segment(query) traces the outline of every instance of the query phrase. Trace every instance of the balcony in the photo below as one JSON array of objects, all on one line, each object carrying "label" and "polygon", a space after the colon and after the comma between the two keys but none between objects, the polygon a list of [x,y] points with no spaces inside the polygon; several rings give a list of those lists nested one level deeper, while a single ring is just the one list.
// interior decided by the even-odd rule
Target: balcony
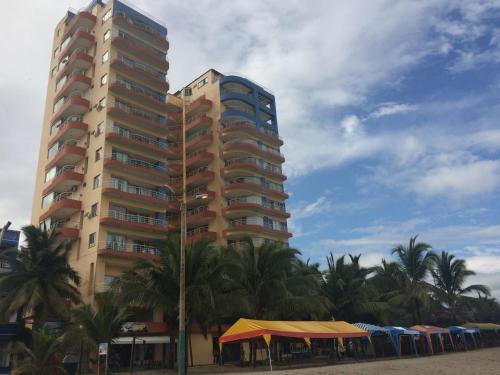
[{"label": "balcony", "polygon": [[167,230],[167,226],[165,221],[151,217],[140,215],[123,213],[125,212],[110,210],[104,213],[100,220],[100,224],[131,230],[138,230],[157,233],[165,233]]},{"label": "balcony", "polygon": [[62,87],[59,88],[55,97],[54,101],[58,101],[62,97],[69,93],[77,93],[81,96],[90,88],[91,84],[91,78],[85,76],[85,73],[81,71],[75,71],[68,75],[65,82]]},{"label": "balcony", "polygon": [[126,104],[117,100],[112,100],[108,109],[108,113],[114,118],[140,127],[144,127],[151,130],[161,132],[161,134],[165,134],[169,131],[166,125],[166,119],[161,116]]},{"label": "balcony", "polygon": [[224,158],[230,159],[231,158],[243,157],[245,156],[252,155],[259,156],[276,163],[283,163],[285,160],[283,155],[276,149],[260,145],[256,142],[251,140],[243,140],[239,141],[235,140],[224,144],[222,149]]},{"label": "balcony", "polygon": [[149,48],[145,47],[143,43],[137,42],[131,39],[121,35],[112,38],[112,44],[126,53],[130,54],[139,59],[153,66],[163,72],[167,72],[169,68],[169,62],[167,58],[155,53]]},{"label": "balcony", "polygon": [[187,155],[186,166],[187,169],[196,168],[209,165],[214,159],[214,157],[213,153],[208,152],[204,151],[201,151]]},{"label": "balcony", "polygon": [[81,184],[84,178],[84,174],[75,172],[75,167],[71,165],[66,165],[61,168],[43,191],[42,194],[45,195],[52,191],[57,192],[62,192],[69,191],[73,188]]},{"label": "balcony", "polygon": [[210,231],[208,230],[208,226],[204,226],[196,228],[187,231],[187,243],[191,243],[202,240],[212,241],[216,241],[217,237],[217,236],[216,232]]},{"label": "balcony", "polygon": [[45,220],[49,217],[53,219],[59,220],[67,218],[81,210],[81,201],[74,199],[73,193],[67,192],[57,194],[52,202],[48,207],[48,208],[40,217],[39,221],[41,222]]},{"label": "balcony", "polygon": [[200,206],[193,209],[187,210],[187,225],[190,227],[195,226],[206,225],[216,217],[216,213],[214,211],[208,210],[207,206]]},{"label": "balcony", "polygon": [[50,149],[50,147],[57,142],[65,142],[69,140],[77,140],[79,139],[88,132],[88,124],[83,122],[81,116],[71,116],[61,123],[57,128],[57,130],[50,140],[48,145]]},{"label": "balcony", "polygon": [[191,103],[186,110],[186,117],[191,117],[204,113],[208,112],[211,109],[212,105],[212,101],[205,98],[205,96],[202,96]]},{"label": "balcony", "polygon": [[261,126],[258,126],[251,122],[243,121],[238,122],[222,123],[221,137],[223,141],[228,141],[242,139],[247,139],[249,136],[254,137],[272,145],[278,147],[283,145],[283,141],[279,138],[278,134]]},{"label": "balcony", "polygon": [[[207,190],[206,187],[201,186],[203,187],[198,187],[187,192],[186,203],[187,207],[193,207],[202,205],[206,204],[211,201],[215,200],[215,193],[216,192]],[[202,199],[198,199],[200,195],[206,195],[206,198]]]},{"label": "balcony", "polygon": [[160,254],[160,250],[156,247],[152,246],[132,244],[126,244],[118,242],[108,241],[99,243],[97,253],[101,256],[118,258],[125,259],[138,259],[142,258],[153,259],[159,259]]},{"label": "balcony", "polygon": [[168,113],[167,114],[167,121],[169,125],[175,125],[182,126],[183,121],[182,120],[182,112],[170,112]]},{"label": "balcony", "polygon": [[55,166],[62,167],[68,165],[75,165],[79,162],[84,158],[86,153],[86,149],[82,147],[76,146],[77,142],[73,140],[68,140],[60,147],[52,158],[45,167],[46,170],[48,170]]},{"label": "balcony", "polygon": [[207,167],[202,167],[195,170],[191,171],[187,173],[186,183],[186,187],[189,188],[199,185],[205,185],[210,182],[215,178],[215,172],[209,171]]},{"label": "balcony", "polygon": [[228,239],[241,238],[250,235],[250,236],[255,235],[257,236],[266,235],[281,239],[288,240],[292,235],[291,233],[285,230],[277,229],[273,227],[267,226],[261,223],[257,218],[253,217],[247,217],[245,218],[235,219],[229,220],[228,226],[229,227],[223,230],[223,235]]},{"label": "balcony", "polygon": [[186,126],[186,132],[198,131],[207,129],[212,125],[213,121],[211,117],[205,115],[201,115],[194,118],[190,118],[189,121]]},{"label": "balcony", "polygon": [[137,35],[142,39],[154,45],[158,48],[166,52],[169,48],[169,42],[167,37],[159,32],[148,26],[142,23],[136,21],[132,18],[123,13],[119,13],[113,16],[113,23],[114,23],[131,31]]},{"label": "balcony", "polygon": [[85,50],[91,47],[95,42],[95,37],[91,34],[89,29],[83,28],[77,28],[68,43],[64,48],[60,54],[60,56],[63,56],[71,54],[76,50]]},{"label": "balcony", "polygon": [[82,11],[73,16],[66,25],[64,30],[65,34],[65,37],[73,32],[78,29],[91,29],[95,26],[97,18],[91,13],[86,11]]},{"label": "balcony", "polygon": [[239,177],[243,175],[247,175],[249,171],[258,175],[264,175],[282,181],[286,180],[286,176],[282,174],[281,168],[266,162],[261,162],[257,159],[249,157],[245,158],[241,158],[226,160],[224,169],[222,167],[223,176],[227,178],[232,178]]},{"label": "balcony", "polygon": [[277,184],[269,183],[261,183],[258,178],[249,177],[247,178],[239,178],[232,181],[226,183],[222,190],[225,197],[228,198],[232,198],[240,196],[246,193],[257,193],[272,197],[277,199],[284,200],[289,198],[288,194],[283,191],[281,186]]},{"label": "balcony", "polygon": [[77,222],[68,222],[63,220],[55,222],[51,227],[49,231],[56,231],[59,237],[63,240],[73,241],[78,239],[79,237],[80,224]]},{"label": "balcony", "polygon": [[160,154],[167,157],[176,155],[177,147],[174,151],[168,146],[167,142],[160,142],[154,139],[116,126],[113,126],[106,130],[106,139],[109,140],[118,145],[125,146],[137,151],[149,151],[155,154]]},{"label": "balcony", "polygon": [[195,133],[187,137],[186,138],[186,152],[188,152],[196,148],[203,148],[209,145],[213,142],[213,136],[211,131],[202,131]]},{"label": "balcony", "polygon": [[165,170],[160,167],[148,162],[142,160],[130,158],[126,159],[123,159],[114,155],[113,156],[106,158],[104,162],[104,166],[112,170],[115,170],[119,172],[126,172],[136,176],[146,178],[164,183],[168,181],[169,177]]},{"label": "balcony", "polygon": [[151,205],[155,207],[166,207],[170,205],[170,202],[173,198],[164,193],[148,188],[129,184],[125,185],[115,181],[111,180],[104,182],[102,190],[103,194],[110,196]]},{"label": "balcony", "polygon": [[157,90],[164,92],[169,91],[169,83],[164,74],[161,73],[141,63],[122,57],[111,60],[111,67],[117,71],[126,75]]},{"label": "balcony", "polygon": [[290,214],[286,212],[285,207],[279,207],[275,205],[267,204],[263,204],[259,202],[255,201],[248,200],[247,198],[239,198],[233,198],[228,200],[228,206],[223,209],[223,215],[228,218],[234,218],[246,216],[250,216],[256,213],[259,213],[267,216],[276,217],[282,219],[286,219],[290,217]]},{"label": "balcony", "polygon": [[109,86],[110,91],[116,94],[125,96],[126,99],[137,102],[139,104],[160,112],[165,112],[167,109],[167,105],[164,99],[163,102],[160,97],[151,92],[150,90],[139,87],[141,86],[133,85],[124,81],[116,81]]},{"label": "balcony", "polygon": [[60,80],[65,74],[70,74],[74,71],[84,71],[88,69],[92,66],[93,62],[93,57],[88,54],[87,50],[83,49],[77,49],[72,52],[70,56],[66,56],[62,58],[59,64],[59,72],[56,77],[56,82]]},{"label": "balcony", "polygon": [[77,115],[77,116],[81,116],[87,112],[90,106],[90,102],[86,99],[85,99],[78,95],[70,95],[65,99],[63,104],[58,108],[56,113],[51,117],[51,123],[55,122],[55,120],[59,119],[64,117],[64,118]]}]

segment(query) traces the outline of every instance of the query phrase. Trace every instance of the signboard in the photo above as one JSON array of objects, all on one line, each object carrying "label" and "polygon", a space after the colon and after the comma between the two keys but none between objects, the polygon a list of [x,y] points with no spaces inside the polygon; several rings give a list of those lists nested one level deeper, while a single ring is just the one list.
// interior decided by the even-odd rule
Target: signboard
[{"label": "signboard", "polygon": [[6,248],[13,247],[18,248],[20,239],[20,231],[14,230],[7,230],[4,235],[2,242],[0,245],[0,248]]},{"label": "signboard", "polygon": [[99,346],[99,351],[98,349],[99,355],[107,355],[108,351],[108,343],[100,343]]}]

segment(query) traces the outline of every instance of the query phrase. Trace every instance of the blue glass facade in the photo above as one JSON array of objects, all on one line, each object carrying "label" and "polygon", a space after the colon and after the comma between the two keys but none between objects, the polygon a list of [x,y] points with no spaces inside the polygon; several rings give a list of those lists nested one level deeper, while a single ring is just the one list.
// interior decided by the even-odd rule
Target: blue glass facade
[{"label": "blue glass facade", "polygon": [[[246,111],[235,109],[228,109],[221,114],[222,122],[226,118],[243,117],[255,123],[258,127],[262,127],[273,132],[278,133],[278,129],[275,102],[275,97],[261,86],[257,85],[251,81],[242,77],[232,75],[222,76],[219,81],[220,82],[221,102],[233,100],[238,100],[253,108],[253,114]],[[248,90],[247,94],[231,91],[224,88],[231,83],[244,86]],[[264,116],[269,119],[263,119],[262,116]]]}]

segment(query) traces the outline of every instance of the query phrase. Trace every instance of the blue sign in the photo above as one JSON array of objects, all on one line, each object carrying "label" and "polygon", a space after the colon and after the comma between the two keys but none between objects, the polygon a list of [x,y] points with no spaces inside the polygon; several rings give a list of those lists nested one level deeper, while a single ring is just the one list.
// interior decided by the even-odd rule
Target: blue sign
[{"label": "blue sign", "polygon": [[4,235],[3,238],[1,245],[0,243],[0,248],[6,248],[13,247],[18,248],[20,239],[20,231],[12,230],[7,230]]}]

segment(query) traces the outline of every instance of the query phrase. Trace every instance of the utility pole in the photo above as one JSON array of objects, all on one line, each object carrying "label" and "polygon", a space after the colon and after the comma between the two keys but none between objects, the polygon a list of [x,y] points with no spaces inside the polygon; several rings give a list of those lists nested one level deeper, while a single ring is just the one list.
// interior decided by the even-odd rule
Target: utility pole
[{"label": "utility pole", "polygon": [[178,352],[178,375],[185,375],[186,371],[185,361],[186,359],[186,329],[185,290],[185,259],[187,234],[186,215],[187,208],[186,207],[186,136],[185,132],[186,124],[186,106],[185,89],[182,93],[182,176],[182,198],[180,210],[181,212],[181,233],[180,264],[179,297],[179,329]]}]

